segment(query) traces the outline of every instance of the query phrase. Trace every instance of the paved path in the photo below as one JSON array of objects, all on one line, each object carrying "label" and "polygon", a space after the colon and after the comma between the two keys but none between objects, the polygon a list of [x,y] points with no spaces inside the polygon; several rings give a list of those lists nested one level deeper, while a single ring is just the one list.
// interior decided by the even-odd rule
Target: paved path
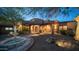
[{"label": "paved path", "polygon": [[[47,38],[51,37],[51,35],[42,35],[40,36],[33,36],[32,38],[34,39],[35,43],[29,50],[30,51],[67,51],[71,50],[70,51],[75,49],[68,49],[59,47],[54,44],[51,44],[47,42],[46,41]],[[72,41],[72,38],[68,38],[71,39]],[[69,37],[64,37],[67,38]],[[58,37],[57,35],[56,37]]]},{"label": "paved path", "polygon": [[26,36],[17,36],[15,39],[14,37],[8,38],[0,42],[0,50],[4,50],[13,51],[23,51],[27,50],[31,47],[33,43],[33,39]]},{"label": "paved path", "polygon": [[26,41],[23,43],[21,43],[23,44],[11,50],[12,51],[23,51],[27,50],[32,46],[33,42],[34,42],[32,38],[26,37],[20,37]]}]

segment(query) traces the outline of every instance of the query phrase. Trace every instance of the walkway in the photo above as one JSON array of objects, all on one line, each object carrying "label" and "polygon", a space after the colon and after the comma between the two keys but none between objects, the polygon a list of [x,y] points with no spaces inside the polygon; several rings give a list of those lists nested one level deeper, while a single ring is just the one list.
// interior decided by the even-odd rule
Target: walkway
[{"label": "walkway", "polygon": [[17,36],[16,38],[12,37],[11,38],[7,38],[4,40],[0,42],[0,50],[3,51],[23,51],[27,50],[31,47],[33,43],[33,39],[26,36]]}]

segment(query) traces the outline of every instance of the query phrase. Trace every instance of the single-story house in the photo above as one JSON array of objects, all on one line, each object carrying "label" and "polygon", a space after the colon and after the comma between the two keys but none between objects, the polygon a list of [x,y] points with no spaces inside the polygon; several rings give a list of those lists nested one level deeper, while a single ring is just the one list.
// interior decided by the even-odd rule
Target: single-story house
[{"label": "single-story house", "polygon": [[[76,28],[76,24],[78,24],[74,21],[63,22],[59,22],[56,20],[57,21],[52,21],[44,20],[36,18],[34,18],[29,21],[22,22],[21,24],[17,25],[17,29],[18,31],[22,31],[26,29],[30,30],[29,31],[29,33],[35,34],[36,33],[40,33],[51,34],[55,33],[54,34],[59,32],[59,30],[66,30],[71,29],[75,30]],[[5,33],[3,34],[8,33],[10,33],[6,31],[12,31],[13,29],[13,25],[9,24],[5,25],[7,24],[0,24],[0,34]]]}]

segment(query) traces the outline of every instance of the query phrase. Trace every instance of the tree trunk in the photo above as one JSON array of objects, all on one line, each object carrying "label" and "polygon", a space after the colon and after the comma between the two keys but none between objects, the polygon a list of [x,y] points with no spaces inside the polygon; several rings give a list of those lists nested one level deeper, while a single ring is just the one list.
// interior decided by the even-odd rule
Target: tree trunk
[{"label": "tree trunk", "polygon": [[14,27],[14,36],[16,37],[17,32],[16,25],[12,26]]}]

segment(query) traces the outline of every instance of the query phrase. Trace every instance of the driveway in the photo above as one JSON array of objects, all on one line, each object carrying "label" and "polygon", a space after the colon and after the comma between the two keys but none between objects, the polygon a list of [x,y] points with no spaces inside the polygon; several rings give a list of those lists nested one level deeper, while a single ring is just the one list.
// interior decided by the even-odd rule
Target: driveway
[{"label": "driveway", "polygon": [[[32,36],[33,39],[34,39],[34,45],[29,49],[29,51],[71,51],[74,50],[74,49],[66,49],[66,48],[61,48],[61,47],[59,47],[53,43],[51,44],[51,43],[49,43],[46,41],[47,38],[52,37],[52,35],[40,35],[40,36]],[[73,38],[70,38],[70,37],[64,37],[64,38],[68,38],[68,39],[72,40]],[[58,36],[55,36],[55,37],[58,37]],[[63,36],[62,37],[63,38]],[[76,50],[76,49],[75,49]],[[78,50],[78,49],[77,50]]]}]

